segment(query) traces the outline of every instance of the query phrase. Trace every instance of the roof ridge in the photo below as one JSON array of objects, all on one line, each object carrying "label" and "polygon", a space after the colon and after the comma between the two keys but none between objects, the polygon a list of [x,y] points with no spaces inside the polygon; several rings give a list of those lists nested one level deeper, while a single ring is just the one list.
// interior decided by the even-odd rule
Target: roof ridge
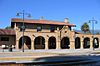
[{"label": "roof ridge", "polygon": [[[33,20],[44,21],[48,21],[59,22],[63,22],[65,21],[60,21],[54,20],[50,20],[42,19],[44,20],[36,19],[23,19],[26,20]],[[21,18],[11,18],[14,19],[20,19],[23,20]]]},{"label": "roof ridge", "polygon": [[[65,25],[70,26],[74,26],[76,25],[64,22],[57,21],[49,20],[43,20],[31,19],[25,19],[24,23],[25,22],[26,23],[32,23],[39,24],[43,24],[56,25]],[[23,19],[17,19],[15,18],[14,20],[14,18],[10,21],[12,22],[24,22],[22,20]]]}]

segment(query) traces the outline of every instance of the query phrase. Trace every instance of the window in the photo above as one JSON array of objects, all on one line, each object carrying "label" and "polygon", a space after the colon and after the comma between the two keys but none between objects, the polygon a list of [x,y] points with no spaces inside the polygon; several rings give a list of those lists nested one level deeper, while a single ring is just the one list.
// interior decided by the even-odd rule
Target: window
[{"label": "window", "polygon": [[37,32],[42,30],[42,27],[40,26],[37,27]]},{"label": "window", "polygon": [[1,37],[1,41],[9,41],[9,37]]},{"label": "window", "polygon": [[25,26],[20,26],[20,31],[24,31],[23,30],[25,31]]},{"label": "window", "polygon": [[50,32],[54,32],[55,31],[55,27],[53,26],[50,27]]},{"label": "window", "polygon": [[68,30],[71,30],[71,26],[67,27],[70,29]]}]

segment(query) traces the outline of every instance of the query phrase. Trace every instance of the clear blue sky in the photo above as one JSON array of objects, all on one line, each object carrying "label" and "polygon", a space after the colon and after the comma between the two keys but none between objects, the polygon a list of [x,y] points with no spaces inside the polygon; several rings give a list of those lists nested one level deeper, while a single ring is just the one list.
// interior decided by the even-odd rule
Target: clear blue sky
[{"label": "clear blue sky", "polygon": [[[18,17],[16,15],[17,12],[22,12],[22,10],[25,10],[25,12],[30,13],[31,13],[32,17],[31,19],[38,19],[42,16],[44,16],[45,19],[50,20],[60,21],[64,21],[64,18],[67,18],[65,17],[69,18],[70,23],[75,24],[76,24],[77,27],[74,29],[80,29],[81,25],[85,22],[87,22],[92,19],[93,16],[94,18],[94,19],[98,21],[98,24],[95,24],[95,28],[98,29],[100,29],[99,25],[100,27],[100,0],[0,0],[0,28],[4,28],[9,25],[10,25],[11,21],[11,17],[12,18]],[[89,24],[90,26],[91,28],[91,24]]]}]

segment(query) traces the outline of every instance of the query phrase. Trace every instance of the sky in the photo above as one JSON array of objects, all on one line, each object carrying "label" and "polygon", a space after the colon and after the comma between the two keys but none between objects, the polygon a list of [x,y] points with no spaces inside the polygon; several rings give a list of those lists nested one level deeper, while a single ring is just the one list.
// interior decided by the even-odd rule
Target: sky
[{"label": "sky", "polygon": [[80,30],[81,26],[84,22],[87,22],[89,25],[91,30],[92,24],[93,23],[88,23],[90,19],[91,21],[93,17],[94,19],[99,23],[95,24],[94,23],[95,29],[100,29],[100,0],[0,0],[0,28],[5,28],[6,26],[10,26],[11,22],[11,18],[22,18],[22,16],[18,17],[17,15],[16,17],[16,13],[21,12],[24,10],[25,10],[25,13],[30,13],[32,17],[30,18],[29,18],[26,16],[25,15],[25,19],[40,19],[41,16],[45,17],[43,18],[47,20],[61,21],[63,22],[65,18],[68,18],[70,23],[73,24],[74,24],[77,26],[72,29],[75,29]]}]

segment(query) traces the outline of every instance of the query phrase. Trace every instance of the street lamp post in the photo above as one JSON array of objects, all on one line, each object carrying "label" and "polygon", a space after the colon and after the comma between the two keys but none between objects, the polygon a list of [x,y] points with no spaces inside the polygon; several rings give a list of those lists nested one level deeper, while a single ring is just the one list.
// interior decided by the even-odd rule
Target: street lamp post
[{"label": "street lamp post", "polygon": [[28,13],[25,13],[24,9],[22,12],[17,13],[17,17],[18,16],[22,15],[22,20],[23,22],[21,27],[22,31],[22,36],[23,34],[22,41],[22,52],[24,52],[24,35],[25,27],[24,22],[25,16],[26,14],[29,18],[30,17],[32,16]]},{"label": "street lamp post", "polygon": [[[90,21],[88,22],[92,24],[92,37],[94,41],[94,25],[95,24],[97,24],[97,21],[93,18],[92,20],[88,20]],[[93,43],[93,50],[95,50],[94,46],[94,42]]]}]

